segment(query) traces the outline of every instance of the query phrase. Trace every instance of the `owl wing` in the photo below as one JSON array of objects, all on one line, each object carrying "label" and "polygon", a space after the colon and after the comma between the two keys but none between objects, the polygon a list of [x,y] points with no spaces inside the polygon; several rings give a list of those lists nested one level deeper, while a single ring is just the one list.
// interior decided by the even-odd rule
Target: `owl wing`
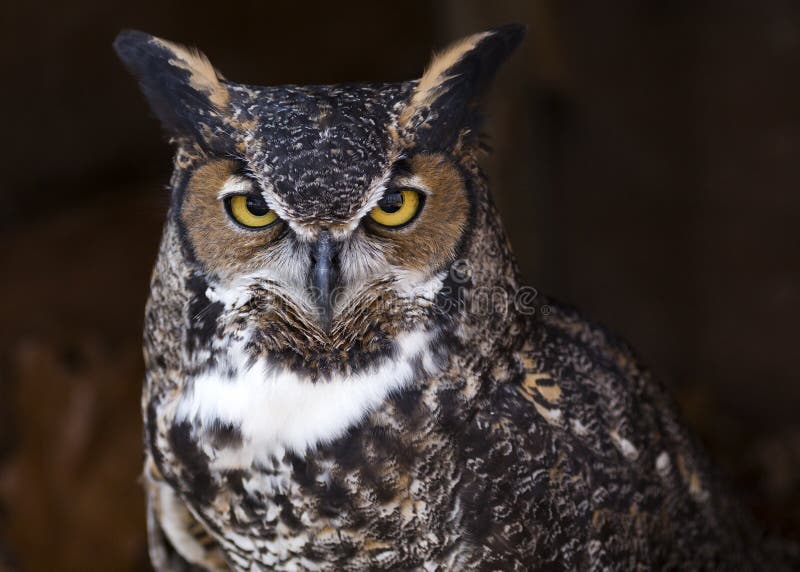
[{"label": "owl wing", "polygon": [[147,487],[147,519],[150,559],[155,569],[160,572],[229,572],[230,568],[227,564],[223,553],[216,541],[202,524],[194,517],[174,490],[165,482],[159,478],[159,473],[152,462],[148,461],[145,476]]},{"label": "owl wing", "polygon": [[[499,452],[486,468],[500,467],[505,473],[518,472],[509,503],[498,493],[498,507],[524,515],[517,538],[501,531],[495,533],[511,546],[526,546],[529,554],[544,558],[549,546],[555,559],[568,540],[589,549],[571,554],[573,565],[582,569],[585,557],[603,569],[630,558],[659,569],[677,566],[693,557],[697,563],[726,563],[734,567],[757,568],[774,556],[762,543],[762,534],[731,495],[698,444],[686,428],[666,391],[639,363],[635,355],[624,342],[605,329],[586,320],[572,309],[553,302],[532,326],[522,348],[516,352],[508,383],[498,386],[490,402],[483,408],[481,426],[498,428],[486,450]],[[503,445],[516,461],[503,469]],[[538,525],[541,514],[551,515],[547,528]],[[491,415],[496,411],[506,421],[500,424]],[[474,506],[493,504],[482,500]]]}]

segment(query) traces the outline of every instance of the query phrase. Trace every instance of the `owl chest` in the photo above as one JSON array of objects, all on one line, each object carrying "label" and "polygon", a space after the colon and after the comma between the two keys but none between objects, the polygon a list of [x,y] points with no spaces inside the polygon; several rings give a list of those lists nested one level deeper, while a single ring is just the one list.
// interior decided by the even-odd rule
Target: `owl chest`
[{"label": "owl chest", "polygon": [[246,445],[221,432],[197,439],[202,430],[180,421],[161,439],[160,458],[168,460],[163,472],[176,485],[194,512],[217,537],[230,558],[244,568],[254,561],[277,569],[325,569],[326,563],[362,561],[364,567],[393,562],[389,568],[426,559],[457,540],[450,519],[460,510],[452,498],[458,487],[453,481],[454,461],[441,454],[435,463],[430,462],[434,451],[390,433],[368,420],[344,436],[303,455],[280,449],[254,463]]},{"label": "owl chest", "polygon": [[439,439],[424,406],[404,399],[386,399],[388,378],[359,380],[360,388],[348,381],[304,392],[292,379],[269,379],[267,371],[256,368],[258,379],[211,377],[192,379],[192,391],[155,395],[147,408],[151,450],[163,474],[211,531],[220,531],[218,538],[232,558],[247,562],[268,562],[273,569],[297,567],[314,569],[302,559],[316,554],[327,563],[355,553],[367,564],[420,561],[455,540],[448,517],[459,509],[453,505],[455,462],[443,439]]}]

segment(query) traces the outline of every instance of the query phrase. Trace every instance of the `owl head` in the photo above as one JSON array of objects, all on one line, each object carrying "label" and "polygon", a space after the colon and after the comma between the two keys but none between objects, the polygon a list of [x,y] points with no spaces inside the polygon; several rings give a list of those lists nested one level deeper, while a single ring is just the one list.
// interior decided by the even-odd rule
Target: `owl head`
[{"label": "owl head", "polygon": [[433,58],[422,78],[404,83],[258,87],[227,81],[202,53],[137,31],[121,32],[114,49],[138,81],[153,110],[177,147],[167,228],[160,256],[182,272],[189,352],[214,353],[214,341],[237,339],[250,361],[263,356],[272,366],[303,373],[317,379],[336,373],[353,374],[401,351],[414,332],[441,332],[453,318],[464,284],[452,287],[453,264],[460,260],[501,268],[496,260],[505,244],[476,161],[481,147],[481,103],[499,66],[522,40],[525,27],[508,25],[464,38]]}]

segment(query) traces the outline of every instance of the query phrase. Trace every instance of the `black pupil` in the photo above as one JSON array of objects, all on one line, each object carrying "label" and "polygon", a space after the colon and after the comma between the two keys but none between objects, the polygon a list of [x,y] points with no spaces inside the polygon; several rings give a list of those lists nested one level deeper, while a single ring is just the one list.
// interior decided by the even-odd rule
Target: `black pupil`
[{"label": "black pupil", "polygon": [[403,206],[403,197],[402,192],[394,191],[388,193],[378,202],[378,206],[384,211],[388,213],[395,213]]},{"label": "black pupil", "polygon": [[268,213],[270,209],[263,198],[259,196],[248,196],[246,199],[246,207],[248,211],[252,214],[256,216],[262,216]]}]

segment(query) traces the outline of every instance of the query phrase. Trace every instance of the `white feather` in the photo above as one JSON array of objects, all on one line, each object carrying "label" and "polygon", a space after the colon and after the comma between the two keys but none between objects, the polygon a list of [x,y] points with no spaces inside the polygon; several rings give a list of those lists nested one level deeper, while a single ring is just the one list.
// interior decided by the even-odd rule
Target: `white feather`
[{"label": "white feather", "polygon": [[[283,448],[302,454],[309,449],[339,437],[384,401],[388,395],[409,383],[414,375],[413,360],[424,353],[433,335],[429,332],[421,330],[400,335],[397,340],[399,350],[393,358],[385,360],[375,367],[349,377],[335,376],[313,382],[290,371],[276,368],[262,358],[249,368],[243,342],[231,348],[231,360],[238,373],[232,378],[216,370],[197,376],[178,403],[176,419],[205,427],[229,423],[240,427],[245,445],[236,454],[217,459],[228,467],[248,465],[254,461],[263,461]],[[423,360],[424,367],[430,370],[434,367],[430,360]]]}]

